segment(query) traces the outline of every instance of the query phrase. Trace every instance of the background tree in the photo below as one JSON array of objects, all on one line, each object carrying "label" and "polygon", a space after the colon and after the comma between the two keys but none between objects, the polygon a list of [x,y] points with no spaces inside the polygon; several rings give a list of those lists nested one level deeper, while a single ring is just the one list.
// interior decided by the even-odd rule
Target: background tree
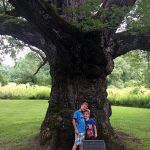
[{"label": "background tree", "polygon": [[16,64],[11,70],[11,82],[26,84],[27,83],[41,85],[50,85],[50,81],[49,66],[47,63],[44,67],[43,66],[40,70],[35,76],[35,74],[37,71],[37,67],[41,65],[41,57],[34,52],[28,52],[30,53],[26,54],[24,58],[20,58],[16,63]]},{"label": "background tree", "polygon": [[[111,114],[111,109],[110,104],[107,98],[107,91],[106,93],[107,84],[106,79],[107,75],[111,73],[113,69],[113,59],[129,51],[137,49],[145,50],[149,50],[149,34],[145,32],[146,30],[142,33],[136,31],[131,33],[131,29],[121,33],[116,33],[117,29],[124,19],[124,17],[130,15],[129,11],[131,10],[136,1],[137,0],[103,0],[100,8],[96,14],[89,12],[90,17],[87,21],[88,24],[94,17],[102,25],[97,28],[86,30],[90,28],[81,29],[66,21],[71,21],[62,17],[66,15],[63,10],[61,16],[56,12],[57,10],[58,3],[51,3],[51,1],[41,0],[11,0],[7,1],[3,1],[5,13],[9,15],[4,14],[0,15],[0,34],[6,35],[10,35],[28,44],[36,47],[44,52],[51,67],[52,87],[48,111],[41,127],[40,138],[41,144],[48,144],[51,149],[61,149],[70,150],[73,133],[71,121],[73,111],[76,109],[81,102],[86,101],[91,105],[90,109],[94,112],[94,116],[97,122],[99,139],[101,138],[105,140],[107,149],[112,150],[122,149],[119,141],[115,139],[115,135],[110,123],[109,118]],[[149,5],[148,1],[140,1],[135,5],[140,7],[138,7],[131,12],[138,13],[138,10],[143,9],[143,13],[147,13],[143,6]],[[84,21],[87,17],[79,17],[82,13],[74,17],[82,23],[80,19]],[[69,7],[61,1],[61,8]],[[142,21],[143,15],[142,12],[138,19]],[[8,3],[13,6],[8,7]],[[53,6],[53,5],[55,5],[56,11]],[[71,7],[74,7],[73,3]]]},{"label": "background tree", "polygon": [[146,52],[138,50],[137,51],[133,51],[128,53],[127,54],[120,57],[116,58],[114,62],[115,62],[115,67],[112,73],[108,77],[108,85],[112,85],[118,87],[118,88],[125,87],[142,86],[148,87],[149,81],[148,82],[149,76],[149,70],[148,66],[149,62],[148,60],[149,52]]},{"label": "background tree", "polygon": [[0,64],[0,84],[3,86],[7,84],[8,84],[9,78],[9,72],[8,68],[5,67]]}]

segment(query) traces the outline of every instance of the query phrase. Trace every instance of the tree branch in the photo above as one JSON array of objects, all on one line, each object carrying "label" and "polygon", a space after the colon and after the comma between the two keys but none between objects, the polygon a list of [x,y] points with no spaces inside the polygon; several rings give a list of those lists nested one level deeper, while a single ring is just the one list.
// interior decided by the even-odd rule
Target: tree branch
[{"label": "tree branch", "polygon": [[25,0],[27,1],[21,0],[9,0],[10,3],[14,6],[17,11],[21,13],[24,18],[25,18],[30,22],[37,26],[39,30],[45,39],[47,39],[52,36],[53,36],[52,41],[54,43],[56,43],[57,40],[61,40],[62,38],[67,37],[73,35],[78,35],[77,32],[79,32],[75,27],[69,24],[65,21],[58,15],[57,15],[55,11],[49,3],[47,3],[43,0]]},{"label": "tree branch", "polygon": [[46,57],[44,53],[40,50],[36,48],[31,47],[33,46],[27,46],[31,49],[30,50],[36,53],[40,56],[43,61],[45,61]]},{"label": "tree branch", "polygon": [[133,32],[128,31],[124,32],[116,34],[114,41],[114,43],[113,50],[114,48],[113,54],[113,58],[115,58],[126,53],[130,51],[139,49],[142,50],[146,51],[150,51],[150,33],[145,33],[145,34],[134,32]]},{"label": "tree branch", "polygon": [[44,40],[42,36],[38,33],[36,28],[32,25],[25,21],[20,19],[18,19],[15,17],[10,16],[6,15],[0,15],[0,34],[3,35],[9,35],[30,45],[32,45],[40,49],[43,49],[44,47]]},{"label": "tree branch", "polygon": [[21,14],[14,9],[10,11],[7,11],[4,13],[10,16],[19,17],[21,17]]},{"label": "tree branch", "polygon": [[29,46],[30,45],[34,46],[43,51],[47,56],[49,60],[49,63],[52,63],[53,57],[54,57],[56,52],[56,48],[55,47],[51,41],[52,37],[53,38],[52,34],[48,42],[46,42],[42,35],[39,32],[36,27],[28,23],[28,22],[18,18],[6,15],[0,15],[0,35],[8,35],[13,37],[21,41],[22,41]]},{"label": "tree branch", "polygon": [[7,8],[5,4],[5,0],[2,0],[4,12],[8,11],[7,10]]},{"label": "tree branch", "polygon": [[47,63],[48,59],[46,58],[41,64],[38,68],[37,71],[32,75],[34,76],[38,73],[41,68]]},{"label": "tree branch", "polygon": [[[98,18],[104,23],[109,23],[110,25],[109,29],[110,28],[113,28],[114,30],[114,34],[116,30],[123,20],[126,15],[129,11],[127,8],[133,6],[137,0],[103,0],[103,3],[101,7],[102,7],[102,11],[101,9],[96,15],[96,18]],[[111,23],[112,20],[112,25]],[[118,12],[119,11],[121,12]]]},{"label": "tree branch", "polygon": [[133,6],[136,1],[137,0],[104,0],[102,6],[104,8],[110,8],[114,5],[121,7],[128,6]]}]

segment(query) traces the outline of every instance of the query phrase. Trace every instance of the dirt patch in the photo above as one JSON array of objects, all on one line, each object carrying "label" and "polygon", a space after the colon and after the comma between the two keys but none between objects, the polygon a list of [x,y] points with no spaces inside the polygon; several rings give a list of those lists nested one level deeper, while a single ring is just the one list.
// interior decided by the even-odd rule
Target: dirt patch
[{"label": "dirt patch", "polygon": [[[48,146],[41,146],[39,143],[39,138],[37,135],[33,140],[29,141],[22,141],[15,143],[16,142],[4,144],[0,143],[0,149],[5,150],[10,150],[14,149],[19,150],[50,150],[50,147]],[[140,140],[136,137],[130,135],[122,132],[118,132],[118,130],[115,135],[116,139],[119,139],[120,142],[125,144],[126,150],[139,150]]]},{"label": "dirt patch", "polygon": [[50,150],[50,147],[46,145],[47,146],[44,146],[40,145],[39,138],[37,135],[33,140],[28,143],[28,146],[27,144],[23,150]]},{"label": "dirt patch", "polygon": [[115,137],[120,140],[121,143],[125,143],[124,144],[127,150],[140,150],[140,139],[136,137],[120,131],[115,131]]},{"label": "dirt patch", "polygon": [[[120,143],[124,143],[125,147],[126,150],[140,150],[140,139],[139,139],[136,137],[123,132],[117,131],[115,134],[115,136],[118,140],[119,138]],[[39,144],[39,140],[40,139],[36,138],[32,141],[32,150],[50,150],[50,148],[48,147],[43,147],[40,145]]]}]

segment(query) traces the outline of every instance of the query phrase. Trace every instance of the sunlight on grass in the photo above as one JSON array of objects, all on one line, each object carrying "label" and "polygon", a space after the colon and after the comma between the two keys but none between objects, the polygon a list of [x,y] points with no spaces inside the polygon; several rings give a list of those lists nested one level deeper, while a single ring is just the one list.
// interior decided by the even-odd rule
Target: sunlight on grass
[{"label": "sunlight on grass", "polygon": [[[130,88],[125,88],[121,89],[115,88],[108,88],[107,93],[108,91],[108,99],[111,101],[112,105],[121,106],[141,107],[144,108],[150,108],[150,89],[134,87]],[[34,85],[33,86],[22,84],[17,85],[13,83],[11,83],[7,85],[2,87],[0,85],[0,98],[3,99],[42,99],[48,100],[50,95],[51,87],[42,86]]]},{"label": "sunlight on grass", "polygon": [[126,107],[122,107],[114,106],[112,115],[113,114],[111,118],[111,122],[112,126],[116,128],[118,130],[120,130],[130,134],[131,135],[138,137],[141,141],[141,150],[149,150],[150,146],[150,116],[150,110],[148,109],[136,108]]},{"label": "sunlight on grass", "polygon": [[150,108],[150,89],[142,88],[135,87],[137,88],[131,87],[133,88],[125,88],[121,89],[115,88],[108,88],[107,93],[108,91],[108,99],[111,101],[112,105],[116,105],[127,106],[135,107]]},{"label": "sunlight on grass", "polygon": [[[38,100],[20,100],[22,101],[14,100],[0,100],[0,150],[27,150],[26,146],[30,146],[29,145],[30,140],[38,134],[39,134],[40,126],[44,118],[48,104],[48,101],[42,100],[44,101]],[[133,108],[127,107],[119,107],[114,106],[113,109],[113,114],[111,118],[111,122],[114,128],[115,128],[121,131],[128,133],[137,137],[141,140],[141,150],[149,150],[150,144],[150,117],[149,119],[150,114],[150,110],[148,109]]]},{"label": "sunlight on grass", "polygon": [[33,100],[29,101],[26,100],[18,101],[15,100],[13,101],[7,100],[9,101],[0,100],[0,143],[5,143],[23,140],[31,138],[36,135],[39,131],[41,123],[42,122],[47,108],[48,102],[46,101]]},{"label": "sunlight on grass", "polygon": [[26,99],[24,98],[29,99],[48,99],[49,97],[51,88],[50,87],[42,86],[35,85],[31,86],[28,84],[24,85],[26,84],[22,84],[16,85],[15,83],[11,83],[5,86],[1,86],[3,87],[0,86],[0,97],[2,99]]}]

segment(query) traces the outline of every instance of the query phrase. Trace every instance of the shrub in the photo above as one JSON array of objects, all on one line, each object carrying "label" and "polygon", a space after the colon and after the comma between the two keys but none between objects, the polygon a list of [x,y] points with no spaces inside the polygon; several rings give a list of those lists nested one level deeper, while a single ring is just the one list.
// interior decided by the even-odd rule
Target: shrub
[{"label": "shrub", "polygon": [[110,100],[112,105],[123,106],[139,107],[144,108],[150,108],[150,91],[149,89],[136,87],[137,88],[127,88],[119,89],[115,88],[111,89],[113,88],[108,89],[108,97]]},{"label": "shrub", "polygon": [[1,87],[0,85],[0,98],[3,99],[25,99],[23,98],[28,99],[48,99],[50,94],[50,87],[42,86],[33,85],[25,84],[21,84],[17,85],[13,83],[9,83],[11,84]]}]

